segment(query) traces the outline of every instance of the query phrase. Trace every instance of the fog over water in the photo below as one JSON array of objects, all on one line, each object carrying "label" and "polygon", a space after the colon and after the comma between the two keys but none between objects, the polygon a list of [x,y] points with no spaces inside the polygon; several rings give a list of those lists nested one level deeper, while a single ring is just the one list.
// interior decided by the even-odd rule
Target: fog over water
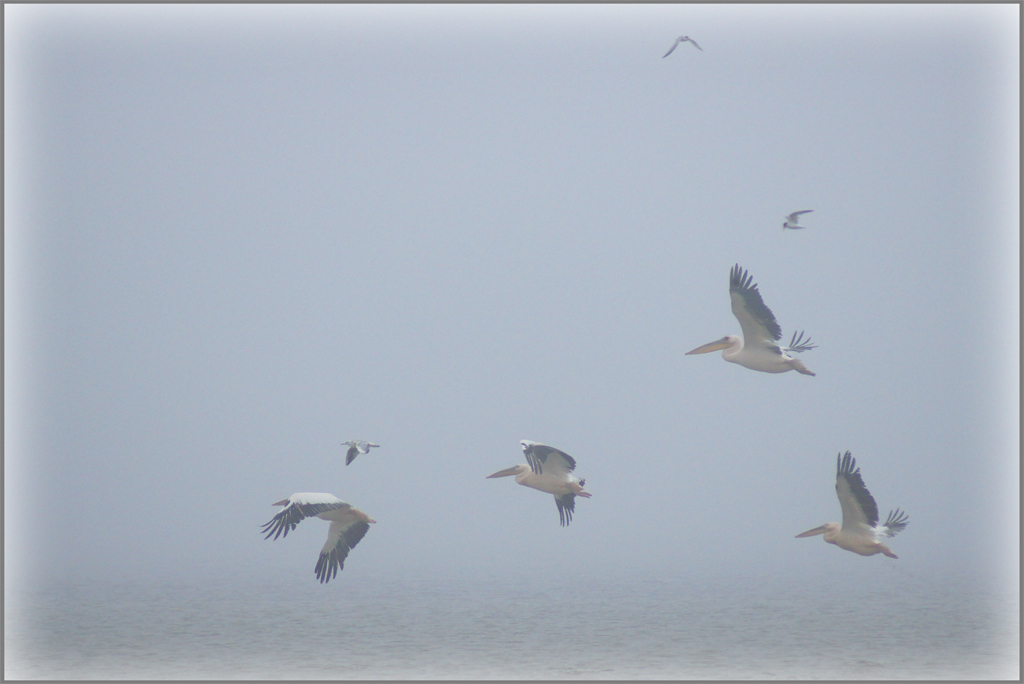
[{"label": "fog over water", "polygon": [[830,578],[674,577],[545,578],[544,582],[516,583],[479,575],[428,579],[414,577],[357,579],[326,593],[318,586],[281,580],[263,585],[219,579],[204,583],[101,582],[72,585],[36,596],[33,610],[6,636],[9,677],[90,678],[486,679],[577,679],[724,678],[985,679],[1014,678],[1019,670],[1019,605],[1013,597],[968,582],[894,573],[877,585],[841,571]]},{"label": "fog over water", "polygon": [[[642,587],[641,577],[688,583],[706,577],[768,578],[786,588],[840,576],[860,587],[964,582],[1019,596],[1019,8],[1015,5],[304,5],[7,5],[5,15],[5,595],[48,596],[77,584],[135,582],[248,587],[304,585],[327,601],[385,582],[458,576],[523,588],[566,580]],[[687,350],[741,330],[729,307],[729,270],[736,262],[749,271],[788,339],[804,329],[818,346],[800,357],[817,376],[764,374]],[[899,506],[911,522],[890,544],[900,559],[860,557],[796,533],[842,518],[834,488],[836,453],[851,450],[883,515]],[[318,586],[312,571],[328,525],[313,520],[271,543],[258,530],[293,492],[331,492],[377,520],[331,584]],[[562,529],[552,497],[487,475],[523,461],[520,439],[540,441],[572,454],[593,498],[578,500],[571,526]],[[345,466],[343,442],[354,438],[382,445]],[[785,215],[804,208],[803,231],[781,230]],[[693,37],[703,50],[686,43],[662,57],[680,34]]]}]

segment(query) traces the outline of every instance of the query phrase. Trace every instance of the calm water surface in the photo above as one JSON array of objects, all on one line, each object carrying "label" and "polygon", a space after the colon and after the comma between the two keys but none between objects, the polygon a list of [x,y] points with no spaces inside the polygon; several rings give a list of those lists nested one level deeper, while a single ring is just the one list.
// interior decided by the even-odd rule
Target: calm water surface
[{"label": "calm water surface", "polygon": [[615,581],[473,579],[393,580],[347,584],[250,586],[225,582],[186,584],[129,583],[85,584],[6,594],[5,673],[8,678],[105,679],[171,678],[450,679],[718,679],[722,678],[979,679],[1019,677],[1019,597],[960,583],[901,579],[888,587],[853,590],[826,581],[812,587],[765,579],[708,579],[697,582],[649,580]]}]

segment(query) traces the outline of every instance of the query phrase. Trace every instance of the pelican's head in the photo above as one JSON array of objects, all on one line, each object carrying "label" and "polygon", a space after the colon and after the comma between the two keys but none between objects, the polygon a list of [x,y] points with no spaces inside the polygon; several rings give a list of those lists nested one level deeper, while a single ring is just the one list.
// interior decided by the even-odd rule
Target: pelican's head
[{"label": "pelican's head", "polygon": [[796,538],[808,537],[831,532],[838,532],[840,529],[840,524],[833,522],[831,522],[796,535]]},{"label": "pelican's head", "polygon": [[518,465],[499,471],[487,477],[488,478],[494,478],[517,475],[530,469],[528,465],[522,464],[518,464]]},{"label": "pelican's head", "polygon": [[350,511],[357,519],[370,524],[377,522],[373,519],[366,514],[359,510],[351,507]]},{"label": "pelican's head", "polygon": [[728,335],[718,340],[701,346],[691,351],[686,353],[686,355],[699,354],[707,353],[729,348],[735,345],[742,345],[742,340],[738,336]]}]

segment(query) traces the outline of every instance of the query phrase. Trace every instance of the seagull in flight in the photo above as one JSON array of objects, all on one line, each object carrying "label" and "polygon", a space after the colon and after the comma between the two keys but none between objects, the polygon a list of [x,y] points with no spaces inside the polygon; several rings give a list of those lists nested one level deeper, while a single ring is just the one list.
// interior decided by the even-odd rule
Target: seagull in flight
[{"label": "seagull in flight", "polygon": [[371,448],[378,447],[381,445],[358,440],[351,440],[343,443],[342,446],[348,446],[349,448],[346,455],[346,465],[349,465],[359,454],[367,454]]},{"label": "seagull in flight", "polygon": [[673,45],[665,55],[663,55],[663,58],[669,56],[676,48],[680,43],[685,42],[689,42],[693,44],[696,48],[702,51],[702,48],[692,39],[687,36],[679,36]]},{"label": "seagull in flight", "polygon": [[802,229],[807,226],[799,225],[800,215],[813,212],[815,210],[800,210],[802,211],[797,211],[790,214],[785,217],[786,219],[782,227],[784,229]]}]

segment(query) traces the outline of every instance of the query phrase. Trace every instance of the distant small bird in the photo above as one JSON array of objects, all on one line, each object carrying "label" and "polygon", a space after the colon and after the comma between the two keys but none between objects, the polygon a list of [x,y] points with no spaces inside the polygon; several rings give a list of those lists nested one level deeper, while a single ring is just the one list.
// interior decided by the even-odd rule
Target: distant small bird
[{"label": "distant small bird", "polygon": [[349,446],[346,456],[346,466],[352,462],[358,455],[368,453],[370,448],[379,447],[380,445],[359,440],[351,440],[341,444],[344,446]]},{"label": "distant small bird", "polygon": [[297,493],[272,505],[286,507],[261,528],[267,539],[285,536],[307,517],[317,517],[331,522],[327,540],[320,553],[314,573],[321,583],[327,582],[343,569],[348,553],[356,546],[369,529],[369,525],[376,522],[366,514],[330,494],[324,493]]},{"label": "distant small bird", "polygon": [[813,212],[815,210],[800,210],[792,213],[785,217],[786,219],[782,227],[784,229],[802,229],[807,226],[799,225],[800,215]]},{"label": "distant small bird", "polygon": [[679,36],[676,40],[672,47],[670,49],[662,58],[669,56],[676,48],[680,43],[685,42],[689,42],[693,44],[696,48],[702,51],[702,48],[692,39],[687,36]]}]

